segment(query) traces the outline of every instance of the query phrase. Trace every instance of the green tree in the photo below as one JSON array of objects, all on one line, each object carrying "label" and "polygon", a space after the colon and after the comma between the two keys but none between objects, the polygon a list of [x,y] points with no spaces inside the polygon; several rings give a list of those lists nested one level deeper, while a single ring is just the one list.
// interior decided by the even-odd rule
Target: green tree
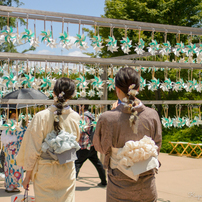
[{"label": "green tree", "polygon": [[[3,52],[11,52],[16,53],[17,51],[18,53],[17,48],[13,43],[4,42],[0,47],[0,51]],[[18,7],[24,4],[18,0],[1,0],[0,2],[0,6],[14,6]],[[0,17],[0,30],[5,30],[8,22],[8,17]],[[16,27],[16,20],[18,19],[11,17],[9,17],[9,27],[17,28]],[[33,46],[28,49],[23,50],[22,53],[24,53],[31,50],[35,50],[35,48]],[[21,25],[25,25],[26,23],[23,19],[19,19]]]}]

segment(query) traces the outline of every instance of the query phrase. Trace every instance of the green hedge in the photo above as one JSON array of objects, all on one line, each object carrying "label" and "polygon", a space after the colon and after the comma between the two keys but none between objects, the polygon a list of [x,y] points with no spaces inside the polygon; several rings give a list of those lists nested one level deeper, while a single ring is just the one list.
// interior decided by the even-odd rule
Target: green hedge
[{"label": "green hedge", "polygon": [[[198,143],[202,143],[202,127],[200,126],[194,126],[189,128],[185,127],[180,129],[178,128],[169,128],[171,129],[166,128],[162,128],[162,143],[161,152],[166,153],[170,153],[173,147],[172,146],[169,142],[170,141],[176,142],[178,141],[183,142]],[[178,147],[180,152],[184,151],[182,149],[182,148]],[[199,152],[199,148],[195,151]],[[192,153],[193,156],[196,154]],[[188,151],[190,150],[189,148]]]}]

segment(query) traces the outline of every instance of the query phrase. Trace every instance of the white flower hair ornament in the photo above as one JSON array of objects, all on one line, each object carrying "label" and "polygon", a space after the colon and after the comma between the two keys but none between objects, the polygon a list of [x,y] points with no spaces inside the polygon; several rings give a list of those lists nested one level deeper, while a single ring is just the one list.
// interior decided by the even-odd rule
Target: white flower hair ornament
[{"label": "white flower hair ornament", "polygon": [[63,97],[65,93],[62,91],[58,96],[54,95],[54,101],[57,102],[58,102],[58,98],[62,98]]},{"label": "white flower hair ornament", "polygon": [[55,122],[59,122],[59,117],[56,110],[55,112],[54,110],[54,120]]},{"label": "white flower hair ornament", "polygon": [[134,89],[136,85],[134,84],[130,85],[129,88],[128,95],[131,95],[135,97],[138,93],[138,91]]},{"label": "white flower hair ornament", "polygon": [[63,97],[65,93],[63,91],[57,96],[61,98]]}]

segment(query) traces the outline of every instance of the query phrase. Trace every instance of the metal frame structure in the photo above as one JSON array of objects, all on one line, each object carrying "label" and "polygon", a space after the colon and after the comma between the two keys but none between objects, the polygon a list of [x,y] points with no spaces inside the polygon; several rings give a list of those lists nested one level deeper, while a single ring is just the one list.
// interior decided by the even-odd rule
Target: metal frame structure
[{"label": "metal frame structure", "polygon": [[[24,104],[31,105],[29,104],[38,105],[49,105],[53,104],[54,101],[52,100],[48,100],[30,99],[31,100],[23,99],[0,99],[0,104]],[[151,100],[153,101],[145,100],[141,100],[142,103],[146,105],[150,105],[155,104],[153,105],[171,104],[175,105],[178,104],[202,104],[202,100],[155,100],[157,101]],[[92,105],[110,105],[117,101],[115,100],[69,100],[67,103],[70,105],[81,105],[85,104]]]},{"label": "metal frame structure", "polygon": [[74,63],[79,64],[77,63],[92,64],[106,65],[129,66],[139,66],[146,67],[167,68],[171,68],[192,69],[202,69],[202,64],[190,63],[180,63],[166,62],[150,61],[130,60],[117,59],[109,58],[108,59],[104,58],[100,58],[80,57],[67,56],[51,55],[45,55],[31,54],[13,53],[9,53],[1,52],[0,55],[0,60],[15,60],[30,61],[43,62],[70,63]]},{"label": "metal frame structure", "polygon": [[0,16],[6,16],[20,18],[25,18],[37,20],[53,21],[78,24],[91,25],[95,25],[103,27],[119,28],[126,29],[140,30],[156,32],[164,32],[181,34],[196,35],[202,35],[202,29],[200,28],[187,27],[181,26],[177,26],[161,24],[153,23],[149,23],[134,21],[115,19],[104,18],[98,17],[79,15],[63,13],[37,10],[19,8],[3,6],[0,6]]},{"label": "metal frame structure", "polygon": [[[177,26],[161,24],[132,21],[106,18],[78,15],[63,13],[44,11],[28,9],[17,8],[4,6],[0,6],[0,16],[8,17],[12,17],[37,20],[50,21],[79,24],[90,25],[94,25],[104,27],[117,28],[139,30],[143,31],[160,32],[194,35],[202,35],[202,29],[200,28]],[[114,58],[95,58],[77,57],[73,57],[54,55],[41,55],[31,54],[9,53],[5,53],[1,52],[0,55],[0,60],[14,60],[47,62],[70,63],[77,63],[108,65],[127,66],[141,66],[145,67],[168,68],[195,69],[202,69],[202,64],[179,63],[167,62],[150,61],[130,60],[131,56],[129,55],[127,59],[123,56],[124,58],[120,57]],[[159,100],[157,101],[141,101],[145,104],[201,104],[202,100]],[[53,100],[6,100],[0,99],[0,104],[18,104],[22,103],[31,104],[42,104],[49,105],[53,103]],[[107,105],[113,104],[115,100],[70,100],[67,102],[71,105],[80,104]],[[136,55],[133,59],[139,56]],[[147,53],[144,54],[148,57]],[[106,99],[106,95],[103,96]],[[142,57],[141,55],[138,57]]]}]

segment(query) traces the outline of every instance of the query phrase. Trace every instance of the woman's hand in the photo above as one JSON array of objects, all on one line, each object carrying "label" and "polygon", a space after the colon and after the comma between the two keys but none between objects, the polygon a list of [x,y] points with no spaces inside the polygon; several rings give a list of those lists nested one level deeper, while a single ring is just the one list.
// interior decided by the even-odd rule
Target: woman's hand
[{"label": "woman's hand", "polygon": [[30,178],[31,180],[31,175],[32,171],[26,171],[26,176],[22,184],[23,186],[23,188],[28,190],[29,186]]},{"label": "woman's hand", "polygon": [[26,176],[22,184],[24,189],[27,189],[28,191],[29,186],[30,178],[26,178]]}]

